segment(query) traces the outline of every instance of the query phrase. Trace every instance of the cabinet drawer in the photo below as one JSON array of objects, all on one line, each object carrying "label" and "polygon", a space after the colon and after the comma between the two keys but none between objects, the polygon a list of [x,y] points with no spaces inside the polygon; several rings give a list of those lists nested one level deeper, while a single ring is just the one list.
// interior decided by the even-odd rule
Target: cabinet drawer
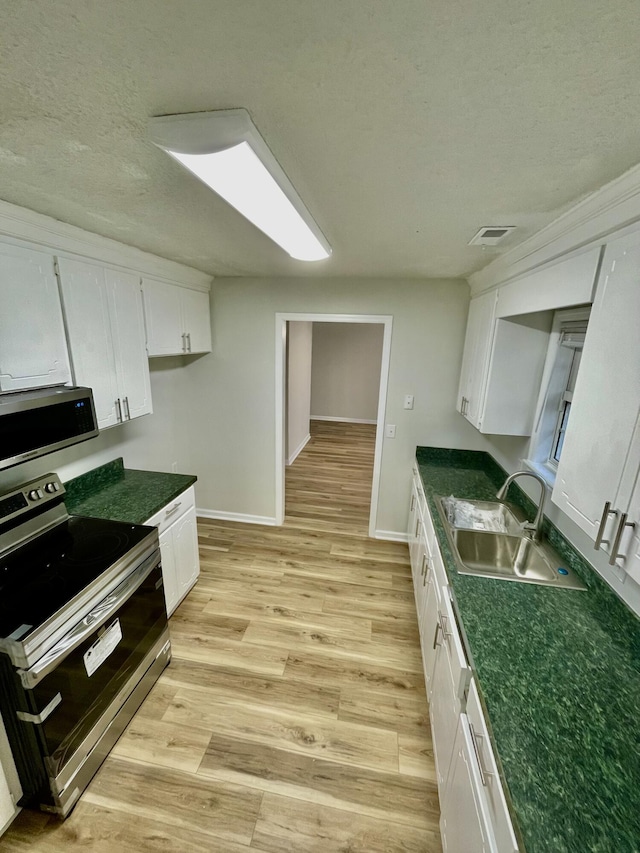
[{"label": "cabinet drawer", "polygon": [[147,525],[157,527],[160,535],[172,524],[180,517],[191,508],[195,508],[195,488],[191,486],[144,523]]},{"label": "cabinet drawer", "polygon": [[489,738],[488,732],[475,682],[472,678],[469,689],[466,711],[469,721],[472,739],[481,773],[482,784],[486,794],[492,825],[496,840],[499,853],[513,853],[519,849],[509,814],[505,797],[498,773],[498,769]]}]

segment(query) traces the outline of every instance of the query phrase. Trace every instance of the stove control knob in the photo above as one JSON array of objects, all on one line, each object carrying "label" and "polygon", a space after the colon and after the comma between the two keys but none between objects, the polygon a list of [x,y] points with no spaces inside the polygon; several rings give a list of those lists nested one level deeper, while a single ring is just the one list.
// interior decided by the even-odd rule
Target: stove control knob
[{"label": "stove control knob", "polygon": [[44,489],[46,493],[52,494],[59,491],[59,487],[58,483],[52,481],[44,485]]},{"label": "stove control knob", "polygon": [[34,501],[40,500],[43,496],[42,490],[38,489],[34,489],[28,492],[28,496],[29,500]]}]

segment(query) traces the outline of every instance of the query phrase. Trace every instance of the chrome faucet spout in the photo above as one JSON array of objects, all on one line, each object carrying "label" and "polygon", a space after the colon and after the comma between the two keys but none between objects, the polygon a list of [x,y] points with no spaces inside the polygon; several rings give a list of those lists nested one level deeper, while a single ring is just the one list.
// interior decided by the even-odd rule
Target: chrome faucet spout
[{"label": "chrome faucet spout", "polygon": [[507,477],[504,483],[498,491],[496,495],[498,500],[505,500],[509,487],[513,481],[520,477],[525,476],[531,477],[539,483],[541,488],[539,503],[534,521],[522,523],[523,531],[537,541],[541,538],[541,532],[544,504],[546,493],[546,484],[542,477],[536,473],[531,471],[517,471]]}]

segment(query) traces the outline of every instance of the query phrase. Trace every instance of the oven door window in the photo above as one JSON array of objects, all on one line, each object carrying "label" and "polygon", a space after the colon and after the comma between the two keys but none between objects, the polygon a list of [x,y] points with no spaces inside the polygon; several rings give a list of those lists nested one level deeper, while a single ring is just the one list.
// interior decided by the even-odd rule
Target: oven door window
[{"label": "oven door window", "polygon": [[[50,703],[59,702],[44,722],[36,725],[51,777],[55,778],[75,751],[82,745],[88,750],[104,730],[119,708],[112,709],[107,720],[101,718],[138,669],[166,627],[166,614],[162,581],[161,568],[157,565],[139,587],[105,623],[65,657],[60,662],[53,671],[27,692],[35,714],[42,713]],[[62,701],[55,699],[59,693]]]}]

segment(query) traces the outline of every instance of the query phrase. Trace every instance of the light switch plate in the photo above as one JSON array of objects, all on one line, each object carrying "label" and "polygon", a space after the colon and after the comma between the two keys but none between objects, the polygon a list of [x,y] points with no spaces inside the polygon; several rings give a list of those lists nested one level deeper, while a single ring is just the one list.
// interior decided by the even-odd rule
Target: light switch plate
[{"label": "light switch plate", "polygon": [[404,409],[410,410],[413,409],[414,405],[414,396],[412,395],[405,395],[404,400]]}]

